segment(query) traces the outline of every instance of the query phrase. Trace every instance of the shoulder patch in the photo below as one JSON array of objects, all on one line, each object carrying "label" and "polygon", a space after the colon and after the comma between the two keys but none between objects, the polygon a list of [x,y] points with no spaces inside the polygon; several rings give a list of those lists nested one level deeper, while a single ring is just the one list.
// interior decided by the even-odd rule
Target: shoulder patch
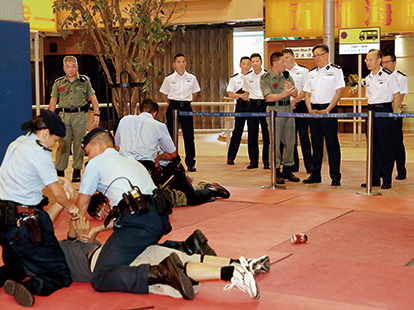
[{"label": "shoulder patch", "polygon": [[405,76],[407,75],[402,72],[398,70],[397,71],[398,73],[404,76]]},{"label": "shoulder patch", "polygon": [[193,75],[196,76],[195,73],[188,71],[187,70],[188,73]]},{"label": "shoulder patch", "polygon": [[309,68],[303,65],[299,64],[298,65],[298,66],[303,68],[307,69]]},{"label": "shoulder patch", "polygon": [[312,71],[317,69],[319,67],[317,66],[315,67],[308,71]]},{"label": "shoulder patch", "polygon": [[175,71],[172,72],[165,76],[167,77],[173,74]]},{"label": "shoulder patch", "polygon": [[235,77],[239,74],[237,73],[236,73],[229,78],[231,78]]},{"label": "shoulder patch", "polygon": [[341,66],[335,64],[331,64],[332,66],[333,67],[339,69],[341,69]]},{"label": "shoulder patch", "polygon": [[63,76],[58,78],[53,82],[57,82],[65,78],[65,76]]},{"label": "shoulder patch", "polygon": [[388,74],[389,74],[389,75],[393,73],[388,69],[384,68],[383,67],[383,71]]}]

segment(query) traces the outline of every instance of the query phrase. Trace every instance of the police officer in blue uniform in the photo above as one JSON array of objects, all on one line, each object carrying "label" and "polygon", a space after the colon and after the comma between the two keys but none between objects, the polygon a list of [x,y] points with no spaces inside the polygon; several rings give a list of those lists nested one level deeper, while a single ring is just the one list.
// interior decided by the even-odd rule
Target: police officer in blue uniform
[{"label": "police officer in blue uniform", "polygon": [[[23,124],[21,128],[30,132],[25,136],[21,136],[9,145],[0,170],[0,243],[2,247],[4,265],[0,267],[0,286],[4,286],[4,291],[8,294],[14,296],[18,304],[28,307],[32,306],[34,302],[34,295],[46,296],[63,287],[69,286],[72,281],[69,270],[62,251],[54,234],[53,225],[48,215],[42,208],[48,204],[47,198],[43,197],[42,190],[47,187],[58,203],[64,207],[72,218],[77,218],[78,208],[71,204],[66,195],[64,188],[59,184],[59,180],[54,167],[50,149],[60,138],[65,136],[65,126],[60,117],[51,111],[42,110],[40,116]],[[22,282],[27,276],[31,277],[29,280]]]},{"label": "police officer in blue uniform", "polygon": [[172,262],[166,273],[155,266],[144,265],[136,266],[128,266],[149,245],[158,243],[162,236],[170,232],[171,228],[168,215],[159,214],[153,198],[153,192],[156,188],[146,168],[132,157],[121,155],[114,148],[114,140],[110,132],[103,128],[96,128],[87,134],[82,142],[85,154],[89,157],[89,161],[85,169],[76,204],[83,216],[87,210],[91,197],[97,190],[107,196],[113,209],[112,217],[116,219],[108,225],[108,218],[105,225],[94,227],[87,236],[80,236],[81,241],[91,242],[95,241],[96,234],[103,230],[115,228],[102,249],[93,272],[91,282],[95,290],[102,292],[117,291],[144,294],[148,294],[148,285],[158,283],[168,284],[178,289],[184,298],[193,300],[194,294],[191,282],[185,275],[171,277],[179,267],[179,262]]}]

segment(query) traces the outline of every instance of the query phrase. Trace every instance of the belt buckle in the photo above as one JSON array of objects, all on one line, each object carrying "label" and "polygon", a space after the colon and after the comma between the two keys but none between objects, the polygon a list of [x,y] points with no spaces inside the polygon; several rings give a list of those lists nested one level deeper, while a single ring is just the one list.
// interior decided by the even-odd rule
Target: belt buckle
[{"label": "belt buckle", "polygon": [[184,107],[184,102],[180,102],[180,107]]},{"label": "belt buckle", "polygon": [[260,106],[262,102],[260,101],[262,100],[258,100],[257,102],[257,106],[258,104]]},{"label": "belt buckle", "polygon": [[78,108],[70,107],[70,111],[71,113],[76,112],[78,111],[76,109]]}]

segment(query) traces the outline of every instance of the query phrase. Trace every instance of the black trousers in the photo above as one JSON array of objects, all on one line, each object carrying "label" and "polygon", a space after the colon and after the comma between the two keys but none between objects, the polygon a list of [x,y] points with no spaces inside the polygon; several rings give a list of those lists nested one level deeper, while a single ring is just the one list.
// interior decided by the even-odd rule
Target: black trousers
[{"label": "black trousers", "polygon": [[[270,141],[268,127],[266,117],[250,117],[247,119],[248,129],[248,149],[250,164],[256,166],[258,165],[259,155],[258,139],[259,135],[259,123],[262,131],[263,150],[262,148],[262,161],[264,165],[269,165],[269,149]],[[251,99],[247,109],[248,112],[261,112],[265,113],[266,111],[267,104],[264,99],[262,100],[255,100]]]},{"label": "black trousers", "polygon": [[[248,118],[244,117],[235,117],[235,121],[234,128],[230,142],[227,157],[228,160],[233,160],[236,158],[239,148],[243,133],[245,124]],[[238,99],[237,102],[235,109],[235,112],[247,112],[247,110],[248,102],[240,99]]]},{"label": "black trousers", "polygon": [[[310,123],[311,137],[313,153],[313,170],[312,175],[317,178],[321,178],[321,171],[323,155],[324,138],[328,154],[329,170],[330,176],[332,180],[341,180],[341,175],[340,171],[341,155],[340,146],[338,136],[338,118],[311,118],[309,122]],[[326,108],[329,104],[312,104],[312,109],[322,110]],[[336,105],[331,112],[333,113],[337,113],[338,109]]]},{"label": "black trousers", "polygon": [[32,243],[30,236],[25,226],[22,224],[19,230],[15,225],[9,232],[0,232],[0,243],[2,247],[3,259],[4,265],[0,267],[0,287],[4,285],[5,281],[9,279],[19,282],[23,281],[28,276],[32,277],[28,281],[32,287],[35,293],[41,296],[47,296],[59,289],[70,285],[72,281],[70,271],[65,259],[64,254],[54,234],[53,224],[48,214],[44,210],[39,208],[41,215],[41,220],[42,232],[44,243],[43,245],[36,245]]},{"label": "black trousers", "polygon": [[[372,181],[376,183],[380,183],[380,179],[382,176],[384,184],[385,183],[391,184],[392,180],[392,172],[394,164],[395,154],[395,142],[394,142],[396,131],[396,121],[392,118],[374,118],[373,127],[373,172]],[[393,112],[392,103],[385,103],[383,104],[369,104],[368,109],[377,112]]]},{"label": "black trousers", "polygon": [[[307,171],[312,171],[313,160],[312,156],[311,145],[309,135],[309,118],[295,118],[295,123],[296,131],[298,135],[301,146],[304,165]],[[308,109],[307,109],[305,101],[301,100],[296,104],[296,108],[292,111],[295,113],[308,113]],[[297,148],[297,141],[294,148],[294,164],[292,167],[293,171],[299,170],[299,156]],[[283,154],[283,150],[284,146],[281,142],[281,154]]]},{"label": "black trousers", "polygon": [[398,174],[401,175],[405,176],[407,174],[406,167],[406,155],[405,148],[403,140],[403,118],[398,118],[395,121],[395,159],[397,171]]},{"label": "black trousers", "polygon": [[[186,155],[185,159],[185,163],[187,166],[195,166],[195,154],[194,131],[194,124],[192,116],[179,116],[179,123],[181,123],[185,151]],[[173,111],[176,110],[188,112],[193,112],[189,102],[185,102],[171,101],[167,108],[166,115],[167,127],[170,134],[173,139],[173,130],[174,126],[173,121]]]}]

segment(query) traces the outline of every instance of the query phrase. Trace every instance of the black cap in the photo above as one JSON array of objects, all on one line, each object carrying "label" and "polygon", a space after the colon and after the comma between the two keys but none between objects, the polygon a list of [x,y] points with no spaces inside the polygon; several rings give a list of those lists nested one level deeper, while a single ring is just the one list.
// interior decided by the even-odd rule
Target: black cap
[{"label": "black cap", "polygon": [[101,127],[97,127],[99,128],[95,128],[92,130],[86,135],[81,143],[81,147],[84,149],[90,141],[98,135],[103,132],[107,132],[110,133],[109,130],[106,129]]},{"label": "black cap", "polygon": [[40,112],[44,122],[51,133],[56,135],[62,138],[65,137],[66,133],[66,127],[62,120],[60,116],[59,116],[54,112],[50,110],[41,110]]}]

